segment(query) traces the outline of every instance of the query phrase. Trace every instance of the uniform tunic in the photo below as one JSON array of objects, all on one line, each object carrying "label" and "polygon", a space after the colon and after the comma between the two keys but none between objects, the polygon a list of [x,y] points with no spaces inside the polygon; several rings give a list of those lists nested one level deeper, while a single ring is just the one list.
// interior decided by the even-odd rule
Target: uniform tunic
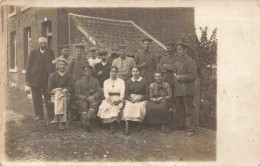
[{"label": "uniform tunic", "polygon": [[[98,106],[100,103],[101,93],[101,89],[98,80],[95,78],[91,77],[88,79],[83,76],[83,77],[77,80],[75,88],[76,106],[77,104],[80,108],[80,112],[88,112],[89,109],[91,109],[97,112]],[[94,100],[90,101],[87,101],[86,97],[89,97],[92,96],[94,97]]]},{"label": "uniform tunic", "polygon": [[116,66],[118,69],[118,77],[124,80],[125,81],[126,81],[131,78],[132,74],[132,70],[136,65],[136,64],[133,58],[127,57],[124,59],[123,59],[120,57],[119,57],[113,61],[112,66]]},{"label": "uniform tunic", "polygon": [[[125,120],[136,121],[143,122],[144,119],[146,114],[146,106],[148,99],[149,91],[149,87],[148,83],[145,78],[139,77],[139,78],[136,82],[133,77],[126,82],[126,87],[125,96],[126,100],[125,107],[124,107],[122,119]],[[138,102],[133,103],[132,104],[131,99],[136,100],[140,101]]]},{"label": "uniform tunic", "polygon": [[[94,68],[95,73],[97,78],[99,81],[101,87],[103,88],[103,84],[105,80],[109,79],[110,74],[109,71],[110,67],[112,66],[111,62],[108,62],[108,60],[105,64],[102,62],[96,64]],[[102,71],[102,75],[98,75],[98,71],[99,72]]]},{"label": "uniform tunic", "polygon": [[84,57],[78,57],[80,58],[75,58],[71,60],[69,64],[67,69],[68,71],[72,76],[74,83],[76,83],[76,80],[80,78],[83,74],[82,66],[83,67],[85,65],[89,64],[88,59]]},{"label": "uniform tunic", "polygon": [[197,77],[197,67],[196,63],[192,58],[187,55],[185,55],[181,57],[178,57],[176,62],[173,64],[176,74],[181,76],[181,78],[177,80],[176,78],[175,83],[175,87],[174,96],[176,96],[176,100],[177,120],[177,127],[179,127],[184,128],[186,123],[186,128],[191,131],[195,131],[197,126],[196,125],[195,108],[193,103],[194,97],[196,93],[196,88],[195,81]]},{"label": "uniform tunic", "polygon": [[171,112],[168,111],[169,107],[169,101],[167,100],[163,100],[159,103],[154,103],[156,102],[151,101],[152,99],[162,97],[167,97],[169,100],[172,96],[172,91],[168,83],[164,82],[163,82],[160,84],[159,84],[155,82],[150,85],[150,101],[149,101],[147,105],[147,109],[146,116],[144,122],[148,124],[166,123],[170,123],[172,119],[172,117]]},{"label": "uniform tunic", "polygon": [[[135,59],[136,65],[137,67],[141,68],[141,72],[140,75],[147,80],[150,85],[153,81],[154,83],[154,73],[157,67],[158,62],[158,58],[156,54],[149,52],[151,51],[140,51],[135,55]],[[144,66],[141,64],[145,63],[145,65]]]},{"label": "uniform tunic", "polygon": [[[176,60],[176,56],[174,55],[166,55],[162,57],[158,65],[157,69],[163,73],[163,77],[162,79],[163,81],[168,83],[170,85],[171,89],[174,89],[174,84],[173,69],[173,65]],[[165,67],[163,66],[165,63]]]},{"label": "uniform tunic", "polygon": [[120,121],[120,118],[121,110],[123,106],[123,102],[122,102],[117,105],[110,104],[107,100],[110,99],[113,101],[115,101],[119,99],[122,101],[124,100],[125,90],[125,84],[123,79],[117,78],[116,80],[108,79],[104,82],[104,91],[105,101],[104,99],[99,107],[99,110],[97,116],[99,116],[102,120],[103,123],[109,123],[115,121]]}]

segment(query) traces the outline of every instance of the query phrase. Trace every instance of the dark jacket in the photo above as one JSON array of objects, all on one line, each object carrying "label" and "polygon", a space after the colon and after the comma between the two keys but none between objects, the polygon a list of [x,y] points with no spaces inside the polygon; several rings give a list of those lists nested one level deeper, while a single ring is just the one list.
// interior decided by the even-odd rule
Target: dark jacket
[{"label": "dark jacket", "polygon": [[196,92],[195,79],[196,81],[197,75],[197,65],[195,61],[190,57],[186,55],[182,56],[184,57],[177,57],[177,59],[173,65],[174,71],[175,74],[176,72],[176,75],[181,75],[181,78],[178,80],[175,79],[175,83],[174,96],[194,96]]},{"label": "dark jacket", "polygon": [[48,78],[51,73],[55,71],[55,67],[52,63],[52,62],[55,58],[54,53],[52,50],[48,49],[45,51],[44,55],[42,55],[39,48],[36,49],[32,51],[30,56],[29,59],[26,72],[26,82],[28,82],[30,83],[32,87],[37,87],[39,83],[39,81],[43,79],[42,76],[43,69],[47,74],[46,79],[44,76],[44,82],[48,83]]},{"label": "dark jacket", "polygon": [[50,93],[53,89],[57,88],[61,88],[66,89],[71,93],[73,88],[73,81],[71,75],[69,73],[65,73],[62,77],[57,70],[56,72],[55,70],[55,72],[50,74],[48,82],[48,92]]},{"label": "dark jacket", "polygon": [[[110,75],[110,74],[109,70],[112,65],[112,63],[108,61],[107,62],[103,67],[102,62],[98,63],[94,66],[94,71],[96,76],[99,81],[101,87],[103,87],[103,84],[105,80],[109,79]],[[100,71],[102,71],[102,75],[98,75],[99,70]]]}]

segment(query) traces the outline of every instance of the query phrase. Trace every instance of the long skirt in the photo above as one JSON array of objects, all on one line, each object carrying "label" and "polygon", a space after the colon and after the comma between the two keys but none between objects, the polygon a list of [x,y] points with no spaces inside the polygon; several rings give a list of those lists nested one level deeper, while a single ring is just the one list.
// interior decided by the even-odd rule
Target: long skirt
[{"label": "long skirt", "polygon": [[[116,106],[115,105],[111,105],[111,104],[106,101],[108,100],[103,100],[100,106],[99,105],[99,110],[97,114],[97,116],[101,118],[102,119],[102,123],[110,123],[115,121],[120,122],[121,112],[120,112],[123,106],[123,102],[122,102]],[[110,96],[111,100],[114,101],[119,99],[119,96]]]},{"label": "long skirt", "polygon": [[169,110],[167,105],[168,104],[164,102],[160,103],[156,103],[149,101],[147,104],[147,109],[146,116],[144,122],[144,123],[149,124],[155,124],[166,123],[170,123],[172,119],[172,113],[167,110]]},{"label": "long skirt", "polygon": [[[144,119],[146,114],[146,107],[147,101],[144,101],[136,103],[131,103],[130,101],[126,101],[125,106],[123,111],[122,120],[126,120],[133,121],[143,122]],[[143,95],[133,94],[130,95],[130,96],[133,100],[137,100],[144,96]]]}]

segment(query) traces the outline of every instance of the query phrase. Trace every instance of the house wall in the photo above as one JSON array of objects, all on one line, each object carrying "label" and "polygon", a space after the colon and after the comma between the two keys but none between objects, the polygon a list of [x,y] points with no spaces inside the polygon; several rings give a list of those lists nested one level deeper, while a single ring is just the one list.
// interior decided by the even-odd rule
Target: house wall
[{"label": "house wall", "polygon": [[[8,50],[8,56],[7,60],[8,64],[8,83],[11,84],[16,85],[16,87],[22,90],[25,90],[25,71],[26,73],[24,66],[24,28],[29,27],[31,27],[31,50],[34,49],[38,47],[38,38],[41,37],[41,24],[47,19],[52,21],[52,33],[53,35],[52,40],[53,42],[52,47],[55,53],[56,56],[57,54],[57,20],[56,22],[57,10],[55,9],[31,8],[27,9],[28,10],[21,11],[22,7],[16,7],[16,14],[10,17],[8,17],[8,47],[7,52]],[[16,62],[17,70],[15,71],[10,71],[10,65],[11,67],[10,60],[11,55],[10,52],[11,48],[10,47],[10,33],[14,31],[16,31]]]}]

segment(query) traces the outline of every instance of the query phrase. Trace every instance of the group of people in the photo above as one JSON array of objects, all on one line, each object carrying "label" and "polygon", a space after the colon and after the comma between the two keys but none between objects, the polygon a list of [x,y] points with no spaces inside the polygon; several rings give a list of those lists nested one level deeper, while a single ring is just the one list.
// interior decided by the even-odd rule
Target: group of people
[{"label": "group of people", "polygon": [[[67,119],[68,101],[76,105],[78,109],[78,115],[86,131],[91,132],[91,121],[99,117],[104,124],[109,124],[109,133],[114,133],[114,126],[116,122],[125,121],[125,134],[129,135],[129,125],[130,121],[138,122],[138,126],[137,131],[140,131],[143,123],[150,125],[157,124],[161,124],[163,132],[170,132],[172,128],[177,129],[187,129],[187,135],[191,136],[195,134],[196,128],[194,104],[193,100],[196,92],[195,80],[197,79],[197,66],[194,60],[187,55],[188,44],[180,41],[176,43],[170,42],[166,44],[167,55],[164,55],[159,61],[157,55],[149,49],[152,41],[149,37],[142,40],[143,50],[138,51],[134,57],[127,56],[127,45],[120,45],[117,51],[118,57],[111,59],[105,50],[98,51],[95,47],[89,48],[90,59],[84,57],[84,45],[76,45],[76,54],[74,58],[70,56],[68,47],[62,48],[62,55],[55,59],[53,51],[47,47],[47,39],[41,36],[38,41],[39,47],[31,52],[26,73],[26,84],[31,87],[34,108],[36,120],[43,119],[44,117],[42,102],[42,95],[44,96],[48,117],[51,123],[59,123],[59,129],[64,130]],[[178,116],[174,122],[172,114],[175,108]]]}]

